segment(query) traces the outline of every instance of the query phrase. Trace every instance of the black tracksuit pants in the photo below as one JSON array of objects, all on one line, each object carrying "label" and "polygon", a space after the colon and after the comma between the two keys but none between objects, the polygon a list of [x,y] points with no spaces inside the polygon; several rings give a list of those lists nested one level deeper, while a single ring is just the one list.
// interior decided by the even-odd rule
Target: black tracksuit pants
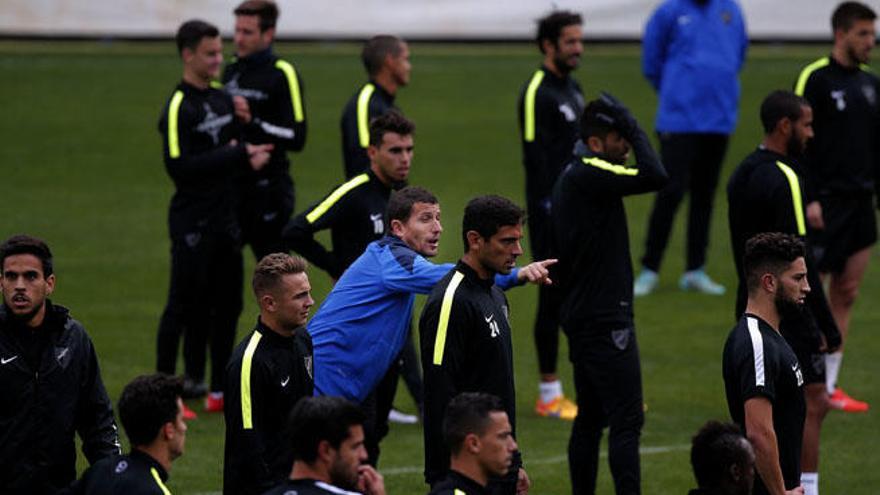
[{"label": "black tracksuit pants", "polygon": [[[539,370],[540,374],[555,374],[557,370],[557,365],[559,342],[559,311],[562,299],[557,286],[553,285],[539,285],[538,290],[538,301],[533,333],[538,358]],[[529,237],[533,260],[538,261],[550,258],[554,258],[552,248],[552,221],[545,208],[537,204],[530,206],[528,216]]]},{"label": "black tracksuit pants", "polygon": [[644,267],[654,271],[659,271],[677,210],[686,193],[690,193],[687,233],[686,270],[692,270],[705,266],[710,224],[715,192],[722,164],[730,136],[723,134],[659,133],[662,162],[670,176],[666,186],[657,193],[650,217],[644,255],[641,261]]}]

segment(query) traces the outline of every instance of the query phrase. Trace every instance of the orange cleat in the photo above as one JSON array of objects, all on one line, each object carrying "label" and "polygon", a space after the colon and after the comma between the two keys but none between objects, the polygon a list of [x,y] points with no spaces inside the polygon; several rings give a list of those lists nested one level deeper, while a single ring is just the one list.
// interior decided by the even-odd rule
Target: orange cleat
[{"label": "orange cleat", "polygon": [[841,388],[836,387],[834,393],[829,396],[829,400],[832,408],[846,412],[856,413],[861,412],[867,412],[869,409],[869,404],[865,402],[854,399],[844,392]]},{"label": "orange cleat", "polygon": [[571,421],[577,416],[578,406],[564,396],[564,395],[560,395],[547,402],[542,401],[540,397],[536,400],[535,412],[540,416],[558,418]]},{"label": "orange cleat", "polygon": [[224,410],[224,398],[222,392],[210,392],[206,398],[205,405],[205,411],[211,413],[222,413]]},{"label": "orange cleat", "polygon": [[191,409],[184,403],[183,404],[183,418],[185,421],[189,421],[194,420],[198,418],[197,413]]}]

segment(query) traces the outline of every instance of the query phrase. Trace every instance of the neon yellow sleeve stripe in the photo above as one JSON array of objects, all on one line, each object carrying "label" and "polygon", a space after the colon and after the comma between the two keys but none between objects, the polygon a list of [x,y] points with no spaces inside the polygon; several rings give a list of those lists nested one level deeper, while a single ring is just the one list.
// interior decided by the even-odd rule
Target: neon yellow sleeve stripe
[{"label": "neon yellow sleeve stripe", "polygon": [[543,79],[545,74],[543,70],[537,70],[533,76],[527,88],[524,101],[524,140],[527,142],[533,142],[535,138],[535,101],[536,93]]},{"label": "neon yellow sleeve stripe", "polygon": [[787,179],[790,187],[795,217],[799,236],[806,236],[806,231],[803,206],[798,176],[789,166],[778,160],[776,163],[779,169],[783,172]]},{"label": "neon yellow sleeve stripe", "polygon": [[241,369],[240,386],[242,420],[243,430],[253,429],[252,405],[251,400],[251,367],[254,353],[262,337],[260,332],[254,331],[245,350]]},{"label": "neon yellow sleeve stripe", "polygon": [[367,148],[369,145],[369,101],[376,88],[372,83],[368,83],[360,91],[357,102],[357,118],[359,143],[362,148]]},{"label": "neon yellow sleeve stripe", "polygon": [[466,492],[465,492],[461,490],[456,488],[454,491],[454,495],[467,495]]},{"label": "neon yellow sleeve stripe", "polygon": [[178,127],[178,119],[179,109],[184,98],[184,94],[181,90],[177,90],[174,94],[169,105],[168,116],[168,130],[167,128],[169,154],[170,158],[175,159],[180,157],[180,153]]},{"label": "neon yellow sleeve stripe", "polygon": [[830,62],[828,57],[824,57],[806,66],[801,72],[797,80],[795,88],[795,94],[802,97],[804,94],[806,84],[811,74],[815,71],[823,67],[827,66]]},{"label": "neon yellow sleeve stripe", "polygon": [[637,176],[639,172],[639,169],[611,163],[596,157],[585,158],[582,158],[583,163],[615,174],[616,175]]},{"label": "neon yellow sleeve stripe", "polygon": [[442,301],[440,314],[437,331],[435,338],[433,360],[433,365],[442,365],[444,353],[449,319],[451,311],[455,293],[464,276],[461,272],[456,271],[447,287]]},{"label": "neon yellow sleeve stripe", "polygon": [[310,212],[306,216],[307,221],[312,224],[322,216],[347,193],[360,185],[369,181],[369,177],[365,172],[349,180],[338,187]]},{"label": "neon yellow sleeve stripe", "polygon": [[162,481],[160,476],[156,468],[152,467],[151,466],[150,471],[156,483],[161,490],[164,495],[172,495],[169,489],[165,485]]},{"label": "neon yellow sleeve stripe", "polygon": [[300,88],[294,67],[289,63],[283,60],[277,60],[275,66],[285,74],[288,84],[293,108],[294,118],[297,123],[301,123],[305,120]]},{"label": "neon yellow sleeve stripe", "polygon": [[209,82],[210,87],[211,87],[215,89],[221,89],[225,86],[219,81],[213,80]]}]

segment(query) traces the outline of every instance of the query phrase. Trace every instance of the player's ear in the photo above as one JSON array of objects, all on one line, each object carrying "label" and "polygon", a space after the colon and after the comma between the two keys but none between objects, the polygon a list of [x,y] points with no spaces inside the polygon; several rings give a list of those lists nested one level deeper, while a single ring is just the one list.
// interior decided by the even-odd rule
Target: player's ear
[{"label": "player's ear", "polygon": [[481,443],[479,437],[475,434],[471,433],[467,434],[464,440],[463,448],[467,450],[470,454],[478,454],[481,448]]},{"label": "player's ear", "polygon": [[771,273],[764,273],[761,277],[761,287],[766,291],[772,293],[776,292],[778,282],[775,276]]},{"label": "player's ear", "polygon": [[379,151],[378,147],[372,144],[370,144],[367,148],[367,153],[369,158],[371,162],[374,161]]},{"label": "player's ear", "polygon": [[333,459],[333,451],[335,450],[327,440],[321,440],[317,447],[317,458],[329,464],[330,464]]},{"label": "player's ear", "polygon": [[542,53],[546,54],[551,52],[551,51],[556,49],[556,45],[555,44],[552,40],[548,39],[544,39],[542,40],[541,41]]},{"label": "player's ear", "polygon": [[276,308],[276,303],[274,297],[268,292],[261,295],[259,299],[259,304],[261,308],[268,311],[274,311]]},{"label": "player's ear", "polygon": [[469,230],[466,234],[467,242],[468,240],[469,251],[476,251],[480,249],[483,239],[483,238],[478,232],[473,230]]},{"label": "player's ear", "polygon": [[54,274],[53,274],[46,277],[47,291],[47,295],[51,295],[54,291],[54,290],[56,279]]},{"label": "player's ear", "polygon": [[588,136],[586,143],[588,147],[593,153],[600,154],[604,153],[605,149],[604,142],[602,139],[597,136]]},{"label": "player's ear", "polygon": [[405,223],[398,219],[391,219],[389,228],[391,233],[398,237],[402,237],[405,232]]}]

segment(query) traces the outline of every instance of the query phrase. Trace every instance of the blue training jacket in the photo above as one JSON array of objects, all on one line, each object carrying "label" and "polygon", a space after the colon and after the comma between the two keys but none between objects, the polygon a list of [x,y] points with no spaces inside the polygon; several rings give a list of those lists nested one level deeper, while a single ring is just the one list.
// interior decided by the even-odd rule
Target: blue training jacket
[{"label": "blue training jacket", "polygon": [[659,100],[655,124],[656,132],[693,133],[714,133],[731,134],[735,128],[740,91],[738,74],[745,60],[748,42],[744,18],[738,4],[732,0],[707,0],[703,6],[694,0],[667,0],[656,9],[646,25],[642,43],[642,69],[644,75],[658,92]]},{"label": "blue training jacket", "polygon": [[[343,274],[307,326],[313,342],[314,394],[340,396],[359,402],[363,401],[385,374],[402,349],[410,324],[415,293],[427,294],[455,264],[434,264],[413,250],[397,237],[386,236],[369,244],[364,252]],[[518,268],[509,274],[496,276],[496,284],[503,289],[517,285]]]}]

